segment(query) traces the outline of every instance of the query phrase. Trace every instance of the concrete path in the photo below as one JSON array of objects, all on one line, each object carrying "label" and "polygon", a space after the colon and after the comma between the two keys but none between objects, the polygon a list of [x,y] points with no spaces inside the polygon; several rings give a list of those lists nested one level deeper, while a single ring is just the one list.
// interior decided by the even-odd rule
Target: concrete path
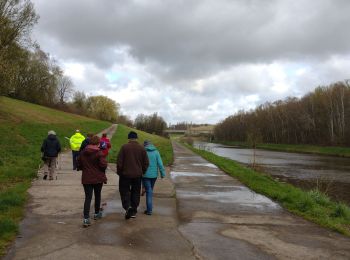
[{"label": "concrete path", "polygon": [[[102,219],[97,221],[92,220],[92,225],[87,228],[82,228],[82,214],[84,198],[84,192],[81,183],[81,172],[72,171],[71,151],[61,155],[58,173],[58,179],[53,181],[42,180],[42,173],[29,190],[30,198],[27,208],[25,218],[20,226],[20,234],[5,259],[144,259],[194,259],[193,249],[190,243],[182,236],[177,227],[176,201],[174,195],[174,188],[169,178],[157,181],[156,185],[154,203],[154,214],[150,216],[142,214],[145,208],[145,197],[142,197],[137,218],[125,221],[124,216],[124,211],[121,206],[118,188],[118,177],[115,172],[115,165],[109,164],[107,174],[108,184],[103,186],[102,195],[102,202],[107,202]],[[93,202],[90,214],[93,215]]]},{"label": "concrete path", "polygon": [[[256,194],[203,159],[174,142],[175,161],[171,173],[171,182],[169,178],[157,181],[154,202],[154,214],[150,216],[142,214],[145,207],[144,196],[136,219],[125,220],[117,186],[118,177],[115,173],[115,165],[110,164],[107,172],[108,184],[103,186],[102,201],[107,203],[102,220],[94,221],[89,228],[82,228],[82,215],[84,194],[81,182],[81,172],[72,172],[71,152],[62,154],[57,181],[44,181],[41,174],[29,190],[30,200],[27,207],[26,216],[20,227],[20,234],[5,259],[220,259],[350,259],[350,239],[322,228],[290,214],[266,197]],[[174,194],[174,187],[172,183],[176,185],[176,200]]]},{"label": "concrete path", "polygon": [[175,184],[178,209],[180,221],[179,230],[194,246],[196,254],[203,259],[350,259],[350,239],[325,229],[288,213],[277,204],[265,197],[253,192],[234,179],[227,175],[216,167],[180,145],[173,143],[175,159],[171,174],[172,179]]}]

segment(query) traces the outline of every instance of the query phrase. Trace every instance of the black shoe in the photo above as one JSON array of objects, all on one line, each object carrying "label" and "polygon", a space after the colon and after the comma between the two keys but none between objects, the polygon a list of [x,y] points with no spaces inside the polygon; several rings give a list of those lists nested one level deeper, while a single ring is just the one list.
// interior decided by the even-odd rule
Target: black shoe
[{"label": "black shoe", "polygon": [[132,209],[130,208],[126,211],[125,215],[125,219],[130,219],[132,214]]},{"label": "black shoe", "polygon": [[146,209],[144,212],[144,214],[148,215],[152,215],[152,213],[147,211]]},{"label": "black shoe", "polygon": [[46,180],[48,175],[47,174],[43,176],[43,180]]}]

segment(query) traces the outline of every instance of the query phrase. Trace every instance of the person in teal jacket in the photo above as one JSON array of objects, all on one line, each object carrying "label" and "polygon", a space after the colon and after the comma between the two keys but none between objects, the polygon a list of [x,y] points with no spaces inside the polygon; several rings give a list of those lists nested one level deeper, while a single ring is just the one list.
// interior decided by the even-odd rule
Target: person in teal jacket
[{"label": "person in teal jacket", "polygon": [[152,215],[152,211],[153,189],[156,181],[159,174],[160,172],[160,177],[163,178],[165,177],[165,171],[162,160],[158,151],[154,145],[149,141],[145,140],[147,141],[144,141],[144,146],[146,150],[149,160],[149,165],[146,172],[143,176],[142,181],[143,187],[145,188],[146,198],[146,207],[147,209],[143,212],[148,215]]}]

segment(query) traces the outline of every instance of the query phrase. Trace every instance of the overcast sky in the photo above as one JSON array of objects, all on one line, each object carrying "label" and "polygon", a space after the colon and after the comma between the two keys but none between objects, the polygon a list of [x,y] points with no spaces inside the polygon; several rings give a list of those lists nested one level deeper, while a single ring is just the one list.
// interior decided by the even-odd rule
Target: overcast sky
[{"label": "overcast sky", "polygon": [[273,101],[290,96],[301,96],[319,86],[350,78],[350,1],[346,0],[153,0],[32,0],[40,17],[38,24],[34,27],[33,37],[43,49],[57,59],[66,74],[72,78],[76,90],[82,90],[90,95],[106,95],[120,104],[122,112],[132,118],[141,113],[148,114],[157,112],[169,123],[184,121],[200,123],[216,123],[242,109],[250,109],[267,101]]}]

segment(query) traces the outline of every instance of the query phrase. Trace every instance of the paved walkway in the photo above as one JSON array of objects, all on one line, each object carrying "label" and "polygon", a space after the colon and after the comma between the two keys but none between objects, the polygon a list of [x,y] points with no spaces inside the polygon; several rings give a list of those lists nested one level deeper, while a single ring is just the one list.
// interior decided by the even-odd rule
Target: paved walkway
[{"label": "paved walkway", "polygon": [[193,244],[197,254],[204,259],[350,259],[350,239],[346,237],[320,227],[285,211],[280,206],[269,199],[253,192],[234,179],[227,175],[216,167],[180,145],[173,143],[175,159],[171,174],[176,190],[179,218],[180,222],[179,229],[184,236]]},{"label": "paved walkway", "polygon": [[[80,181],[81,173],[72,171],[71,152],[62,154],[57,181],[44,181],[40,175],[29,190],[30,197],[25,218],[21,224],[19,236],[5,259],[219,259],[350,259],[350,239],[320,227],[288,213],[266,197],[256,194],[203,159],[178,144],[173,143],[175,159],[171,172],[171,181],[168,174],[168,178],[156,182],[154,214],[150,216],[142,214],[145,207],[144,196],[136,219],[125,220],[117,187],[118,177],[115,173],[115,165],[110,164],[107,172],[108,184],[103,186],[102,201],[107,203],[102,220],[95,221],[89,228],[82,228],[82,213],[84,194]],[[173,182],[176,189],[176,200],[174,189]]]},{"label": "paved walkway", "polygon": [[[174,195],[174,189],[169,177],[162,180],[157,181],[156,185],[154,203],[154,212],[152,216],[142,214],[145,208],[145,197],[142,197],[137,219],[124,220],[124,211],[121,206],[118,188],[118,177],[115,172],[115,165],[109,164],[107,172],[108,184],[103,186],[102,195],[102,202],[107,202],[102,219],[97,221],[92,220],[92,225],[87,228],[82,228],[82,214],[84,198],[84,192],[81,183],[81,172],[72,171],[71,151],[61,155],[58,173],[58,179],[53,181],[42,180],[42,173],[29,190],[30,198],[27,208],[25,218],[20,226],[20,234],[5,259],[194,259],[191,244],[182,236],[177,227],[176,201]],[[93,215],[93,202],[90,214]]]}]

